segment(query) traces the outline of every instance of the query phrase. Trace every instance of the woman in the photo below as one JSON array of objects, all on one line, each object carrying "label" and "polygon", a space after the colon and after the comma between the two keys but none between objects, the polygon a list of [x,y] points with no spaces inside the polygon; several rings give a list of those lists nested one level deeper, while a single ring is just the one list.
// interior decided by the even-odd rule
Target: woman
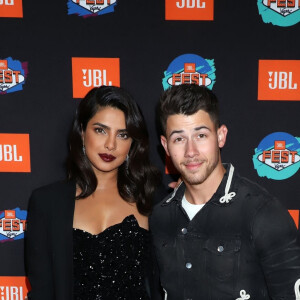
[{"label": "woman", "polygon": [[35,300],[81,300],[150,299],[146,283],[145,265],[147,261],[149,237],[147,216],[151,208],[151,199],[158,176],[157,171],[150,165],[148,157],[148,136],[144,120],[140,111],[127,92],[120,88],[103,86],[90,91],[79,105],[71,133],[68,167],[68,180],[43,187],[33,192],[29,205],[26,251],[28,274],[32,289],[28,295],[28,299]]}]

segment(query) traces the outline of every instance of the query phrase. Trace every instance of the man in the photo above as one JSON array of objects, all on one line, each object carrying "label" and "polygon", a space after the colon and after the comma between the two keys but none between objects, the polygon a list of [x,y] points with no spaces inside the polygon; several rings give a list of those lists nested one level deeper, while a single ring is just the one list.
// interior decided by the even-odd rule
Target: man
[{"label": "man", "polygon": [[[154,251],[158,267],[160,283],[165,293],[164,299],[173,300],[219,300],[252,299],[257,300],[274,299],[278,300],[295,299],[295,287],[299,286],[300,270],[300,248],[295,225],[289,214],[274,197],[256,184],[238,175],[231,164],[222,164],[220,150],[225,144],[228,130],[225,125],[220,126],[217,100],[214,94],[206,88],[193,85],[181,85],[172,87],[163,93],[160,104],[160,117],[163,134],[160,140],[166,152],[181,175],[183,182],[165,199],[154,208],[150,221],[150,227],[153,235]],[[162,299],[157,294],[153,299]]]}]

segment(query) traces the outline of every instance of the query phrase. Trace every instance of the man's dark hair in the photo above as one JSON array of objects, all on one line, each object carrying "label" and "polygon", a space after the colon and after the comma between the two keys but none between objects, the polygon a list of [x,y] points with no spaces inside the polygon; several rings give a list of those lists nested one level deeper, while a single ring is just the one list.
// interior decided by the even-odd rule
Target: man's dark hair
[{"label": "man's dark hair", "polygon": [[166,126],[167,120],[169,116],[177,114],[192,115],[201,110],[202,110],[208,113],[215,126],[216,129],[218,129],[220,125],[219,116],[219,109],[218,102],[217,98],[213,92],[207,88],[203,86],[199,86],[194,84],[180,84],[182,85],[173,86],[167,90],[162,93],[160,100],[159,113],[161,128],[164,135],[166,134]]}]

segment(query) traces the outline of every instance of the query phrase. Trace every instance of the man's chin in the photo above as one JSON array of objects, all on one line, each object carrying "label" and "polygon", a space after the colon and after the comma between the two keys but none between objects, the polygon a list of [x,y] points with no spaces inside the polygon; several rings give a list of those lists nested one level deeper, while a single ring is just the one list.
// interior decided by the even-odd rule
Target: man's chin
[{"label": "man's chin", "polygon": [[197,185],[202,184],[205,180],[206,179],[200,178],[196,178],[191,175],[187,176],[182,175],[183,179],[183,180],[186,184],[193,185]]}]

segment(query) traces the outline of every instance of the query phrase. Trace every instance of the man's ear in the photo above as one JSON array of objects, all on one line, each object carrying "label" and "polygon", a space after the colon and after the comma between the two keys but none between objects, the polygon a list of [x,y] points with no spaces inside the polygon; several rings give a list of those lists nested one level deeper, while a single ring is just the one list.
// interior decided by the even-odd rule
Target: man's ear
[{"label": "man's ear", "polygon": [[228,129],[225,125],[221,125],[219,129],[217,130],[218,140],[218,144],[219,148],[225,147],[224,146],[226,142],[226,139],[228,131]]},{"label": "man's ear", "polygon": [[160,137],[161,141],[161,143],[163,147],[164,148],[167,155],[170,156],[168,149],[167,142],[167,140],[165,136],[161,135]]}]

